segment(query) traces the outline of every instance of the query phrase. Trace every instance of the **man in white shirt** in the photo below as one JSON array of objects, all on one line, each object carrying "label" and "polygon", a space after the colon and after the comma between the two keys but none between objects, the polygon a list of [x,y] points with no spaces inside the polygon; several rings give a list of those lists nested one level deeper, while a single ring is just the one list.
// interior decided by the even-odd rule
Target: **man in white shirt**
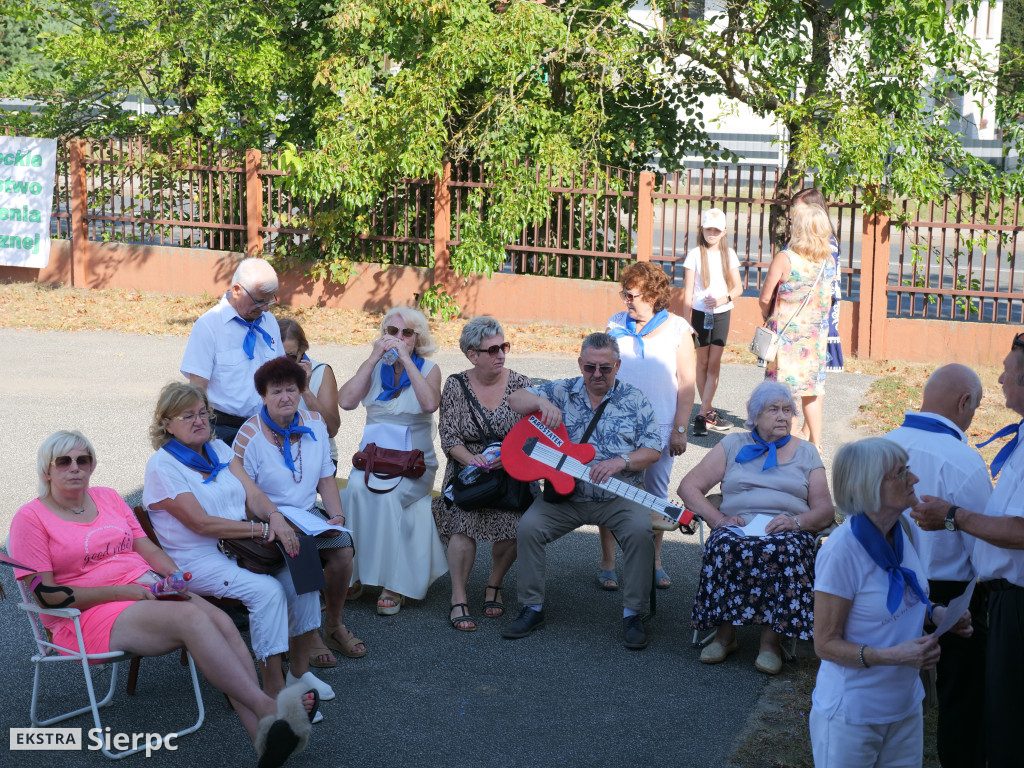
[{"label": "man in white shirt", "polygon": [[[919,478],[915,492],[943,499],[967,509],[984,509],[992,492],[988,468],[977,450],[967,444],[966,432],[982,399],[982,382],[975,372],[965,366],[953,363],[935,370],[925,385],[920,413],[908,412],[902,425],[885,436],[906,449],[914,474]],[[969,639],[949,632],[940,639],[941,655],[937,669],[938,709],[937,739],[940,764],[945,767],[985,768],[984,737],[984,679],[987,631],[985,616],[987,610],[985,589],[976,589],[970,605],[975,633]],[[914,527],[911,537],[928,577],[930,600],[943,605],[963,593],[975,574],[970,558],[974,540],[961,531],[946,530],[926,531]]]},{"label": "man in white shirt", "polygon": [[284,354],[278,323],[268,309],[277,303],[278,276],[272,266],[262,258],[247,258],[240,262],[234,274],[231,287],[216,306],[207,311],[196,321],[189,338],[180,370],[191,382],[205,391],[216,416],[215,435],[231,445],[239,427],[262,408],[262,402],[254,386],[253,375],[263,363]]},{"label": "man in white shirt", "polygon": [[[954,528],[976,538],[972,560],[979,579],[989,591],[989,634],[985,689],[985,742],[989,768],[1015,768],[1021,764],[1019,728],[1024,721],[1024,451],[1021,447],[1020,432],[1022,422],[1001,430],[997,435],[1014,437],[1000,449],[992,465],[992,475],[998,474],[998,481],[983,511],[960,508],[941,498],[925,496],[912,512],[912,518],[926,530],[939,530],[949,520]],[[999,379],[1006,399],[1006,407],[1024,416],[1024,333],[1018,333],[1013,340],[1010,352],[1003,362],[1003,372]]]}]

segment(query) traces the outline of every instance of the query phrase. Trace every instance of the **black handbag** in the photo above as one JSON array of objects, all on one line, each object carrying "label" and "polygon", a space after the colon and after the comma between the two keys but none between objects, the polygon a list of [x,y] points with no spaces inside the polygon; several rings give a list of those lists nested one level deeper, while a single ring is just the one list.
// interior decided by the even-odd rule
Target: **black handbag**
[{"label": "black handbag", "polygon": [[[523,511],[533,502],[533,495],[530,483],[512,478],[503,468],[479,473],[471,483],[462,482],[457,472],[452,482],[452,498],[455,504],[468,511],[480,510]],[[474,409],[474,419],[478,421],[486,438],[493,443],[501,443],[491,423],[461,375],[456,375],[455,378],[463,389],[467,400]]]},{"label": "black handbag", "polygon": [[[569,500],[575,491],[574,485],[574,491],[567,494],[561,494],[556,491],[550,481],[545,480],[542,495],[543,499],[548,502],[553,504],[557,504],[565,502]],[[609,396],[599,405],[587,427],[579,443],[586,443],[592,434],[600,417],[611,398]],[[617,380],[614,386],[618,385]]]}]

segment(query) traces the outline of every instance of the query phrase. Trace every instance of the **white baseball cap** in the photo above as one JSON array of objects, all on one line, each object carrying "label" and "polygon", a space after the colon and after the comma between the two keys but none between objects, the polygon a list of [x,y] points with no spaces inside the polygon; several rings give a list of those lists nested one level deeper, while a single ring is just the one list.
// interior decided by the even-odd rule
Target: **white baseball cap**
[{"label": "white baseball cap", "polygon": [[726,217],[723,211],[717,208],[713,208],[704,212],[701,219],[701,226],[706,229],[711,228],[718,229],[724,231],[726,228]]}]

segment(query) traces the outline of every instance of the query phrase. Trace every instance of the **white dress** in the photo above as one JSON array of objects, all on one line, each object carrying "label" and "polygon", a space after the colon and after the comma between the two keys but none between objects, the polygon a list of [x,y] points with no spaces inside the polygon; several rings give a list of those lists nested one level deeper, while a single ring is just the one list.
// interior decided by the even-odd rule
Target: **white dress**
[{"label": "white dress", "polygon": [[[681,343],[692,344],[692,327],[681,317],[671,313],[667,321],[652,334],[643,337],[643,357],[640,356],[640,343],[634,336],[623,336],[616,339],[620,353],[621,367],[616,378],[641,390],[652,404],[659,423],[663,446],[661,458],[644,472],[644,487],[648,492],[660,498],[668,499],[668,484],[674,459],[668,448],[674,421],[678,394],[677,365],[677,353]],[[626,328],[629,312],[621,311],[610,317],[607,329]]]},{"label": "white dress", "polygon": [[[373,372],[369,391],[362,402],[367,412],[367,424],[386,423],[410,427],[412,447],[423,450],[427,471],[418,479],[402,478],[397,487],[385,494],[378,494],[367,489],[363,472],[351,469],[347,487],[342,490],[342,502],[348,526],[352,529],[355,545],[354,578],[366,584],[381,586],[395,593],[415,599],[423,599],[431,583],[448,571],[446,559],[431,510],[431,494],[438,465],[433,446],[435,427],[433,414],[423,413],[412,387],[408,385],[394,400],[376,401],[383,389],[380,375],[382,363],[378,363]],[[426,360],[421,373],[426,376],[435,364]]]}]

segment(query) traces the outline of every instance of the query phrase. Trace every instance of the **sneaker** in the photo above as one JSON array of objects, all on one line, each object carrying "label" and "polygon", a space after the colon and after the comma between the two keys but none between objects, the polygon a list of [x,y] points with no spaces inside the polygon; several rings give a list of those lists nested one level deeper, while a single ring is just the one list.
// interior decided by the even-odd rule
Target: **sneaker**
[{"label": "sneaker", "polygon": [[643,625],[642,617],[638,614],[623,618],[624,638],[624,644],[627,649],[636,650],[641,650],[647,647],[649,640],[648,636]]},{"label": "sneaker", "polygon": [[699,415],[694,418],[692,429],[692,434],[695,436],[706,436],[708,433],[706,417],[705,417]]},{"label": "sneaker", "polygon": [[720,416],[716,410],[712,409],[707,412],[705,418],[706,422],[706,426],[710,429],[720,432],[725,432],[731,430],[731,424]]}]

